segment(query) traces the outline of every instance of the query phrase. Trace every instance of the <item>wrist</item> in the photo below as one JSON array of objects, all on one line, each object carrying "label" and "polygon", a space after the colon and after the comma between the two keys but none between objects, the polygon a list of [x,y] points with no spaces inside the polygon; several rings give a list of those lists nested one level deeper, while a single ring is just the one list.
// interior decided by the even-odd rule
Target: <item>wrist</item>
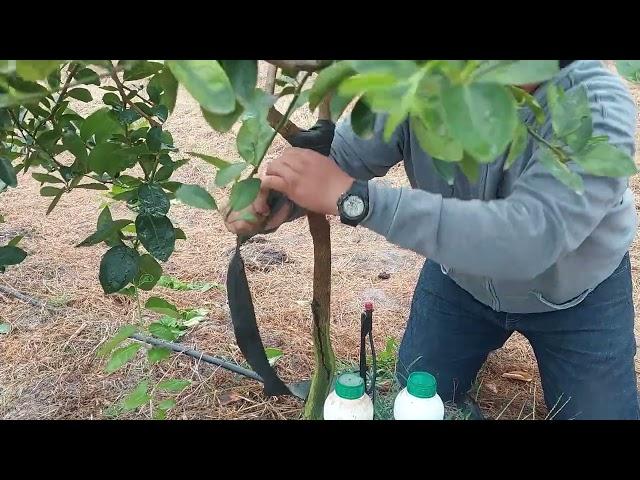
[{"label": "wrist", "polygon": [[330,208],[329,213],[332,215],[339,216],[339,211],[338,204],[341,197],[354,185],[355,179],[346,174],[336,182],[335,189],[331,193],[330,204]]}]

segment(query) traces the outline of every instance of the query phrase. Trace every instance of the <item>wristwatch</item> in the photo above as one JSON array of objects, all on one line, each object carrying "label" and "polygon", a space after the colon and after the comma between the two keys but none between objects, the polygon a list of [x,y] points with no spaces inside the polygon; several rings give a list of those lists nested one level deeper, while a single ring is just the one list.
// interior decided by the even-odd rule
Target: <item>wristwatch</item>
[{"label": "wristwatch", "polygon": [[341,222],[348,225],[356,227],[367,215],[369,207],[369,195],[368,182],[360,180],[355,180],[350,188],[338,198],[337,205]]}]

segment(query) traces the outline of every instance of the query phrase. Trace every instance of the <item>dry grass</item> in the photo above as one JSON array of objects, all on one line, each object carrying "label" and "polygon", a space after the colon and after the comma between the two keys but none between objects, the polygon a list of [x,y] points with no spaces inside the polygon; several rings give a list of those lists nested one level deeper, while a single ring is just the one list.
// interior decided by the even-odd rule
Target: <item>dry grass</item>
[{"label": "dry grass", "polygon": [[[0,225],[0,244],[17,234],[25,235],[21,245],[31,254],[23,263],[0,277],[0,283],[61,306],[57,313],[41,309],[0,294],[0,320],[12,324],[10,335],[0,335],[0,418],[104,418],[104,409],[125,395],[148,373],[155,379],[175,377],[192,379],[193,385],[178,396],[178,406],[170,411],[169,419],[203,419],[298,418],[302,409],[299,401],[284,398],[265,400],[259,384],[178,355],[150,371],[142,356],[112,375],[104,374],[104,361],[96,358],[96,349],[122,325],[136,320],[136,304],[127,298],[103,295],[96,277],[103,246],[77,249],[73,246],[93,232],[102,199],[98,191],[78,191],[64,197],[49,217],[44,216],[48,201],[38,194],[39,185],[29,176],[21,176],[18,187],[0,196],[6,223]],[[381,350],[387,337],[401,338],[414,286],[423,261],[418,255],[396,248],[366,229],[353,230],[334,221],[332,225],[333,254],[332,301],[332,341],[338,357],[346,361],[356,361],[358,352],[359,312],[363,300],[373,298],[376,303],[376,345]],[[255,271],[249,273],[264,344],[282,349],[285,353],[277,368],[286,382],[309,377],[313,365],[308,300],[311,296],[312,246],[304,219],[285,226],[269,237],[270,246],[284,251],[291,260],[267,272]],[[515,334],[500,351],[493,353],[481,373],[478,400],[488,416],[504,418],[531,418],[535,399],[535,419],[546,416],[534,355],[526,340]],[[164,266],[165,272],[186,281],[212,281],[224,283],[228,259],[226,252],[234,243],[234,238],[225,231],[217,214],[175,204],[170,211],[173,222],[187,233],[188,239],[177,243],[176,252]],[[208,353],[243,361],[234,340],[224,292],[214,289],[205,293],[173,291],[159,288],[155,293],[171,300],[181,307],[207,307],[211,312],[208,319],[186,335],[184,342]],[[182,152],[197,151],[233,159],[235,131],[222,135],[211,130],[201,117],[197,103],[181,89],[176,109],[167,125]],[[176,173],[179,181],[207,186],[220,201],[227,193],[213,188],[213,168],[195,159]],[[524,370],[535,374],[534,383],[524,384],[501,378],[502,372]],[[637,308],[640,250],[637,242],[631,251]],[[314,120],[308,111],[301,109],[293,120],[306,127]],[[403,171],[397,167],[386,180],[395,183],[405,183]],[[150,418],[151,411],[145,408],[122,418]],[[267,158],[274,158],[286,144],[279,138]],[[117,219],[131,214],[119,205],[111,210]],[[392,274],[389,280],[379,280],[377,276],[382,270]],[[78,105],[78,110],[90,111],[96,104]],[[640,191],[640,180],[633,179],[634,190]],[[635,91],[636,100],[640,101],[640,91]],[[93,88],[94,98],[101,92]]]}]

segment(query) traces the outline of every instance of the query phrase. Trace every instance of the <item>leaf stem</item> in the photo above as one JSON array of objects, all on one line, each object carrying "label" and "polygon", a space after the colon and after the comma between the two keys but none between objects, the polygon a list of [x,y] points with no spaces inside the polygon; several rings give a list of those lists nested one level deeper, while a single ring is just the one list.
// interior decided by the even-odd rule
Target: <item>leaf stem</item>
[{"label": "leaf stem", "polygon": [[539,142],[545,145],[560,157],[561,161],[565,162],[569,160],[565,152],[560,148],[552,144],[545,139],[541,136],[531,127],[527,125],[526,127],[529,133]]}]

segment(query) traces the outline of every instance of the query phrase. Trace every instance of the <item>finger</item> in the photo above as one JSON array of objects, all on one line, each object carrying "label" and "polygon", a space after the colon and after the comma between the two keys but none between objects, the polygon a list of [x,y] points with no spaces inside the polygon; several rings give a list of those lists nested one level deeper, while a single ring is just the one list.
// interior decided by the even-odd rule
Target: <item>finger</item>
[{"label": "finger", "polygon": [[252,206],[254,212],[258,215],[264,216],[268,216],[270,212],[270,208],[267,201],[269,193],[269,189],[261,185],[261,188],[259,192],[257,197]]},{"label": "finger", "polygon": [[288,196],[289,186],[285,179],[280,176],[274,175],[267,175],[263,178],[262,183],[270,189],[280,192]]},{"label": "finger", "polygon": [[290,183],[290,179],[294,178],[297,174],[296,172],[282,156],[268,164],[265,172],[265,176],[278,176],[283,178],[288,183]]}]

